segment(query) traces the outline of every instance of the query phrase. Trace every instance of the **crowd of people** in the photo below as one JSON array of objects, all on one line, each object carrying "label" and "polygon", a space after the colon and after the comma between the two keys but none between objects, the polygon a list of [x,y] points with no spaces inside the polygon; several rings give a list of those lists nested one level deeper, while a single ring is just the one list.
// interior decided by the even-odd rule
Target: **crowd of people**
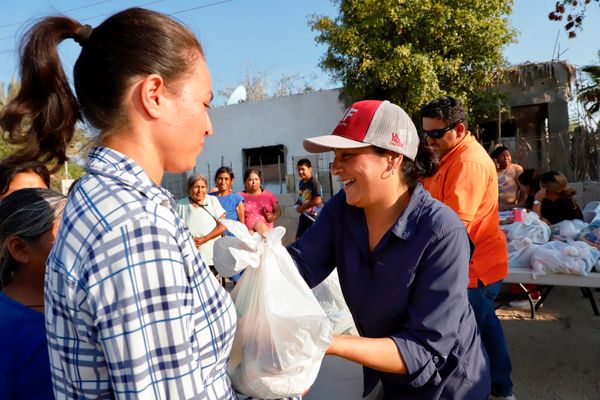
[{"label": "crowd of people", "polygon": [[[576,191],[568,186],[567,178],[561,173],[557,171],[549,171],[541,173],[533,168],[524,169],[521,165],[512,163],[512,156],[509,149],[505,146],[499,145],[490,154],[496,165],[498,180],[500,211],[506,211],[522,209],[535,214],[548,225],[553,225],[565,220],[583,220],[582,212],[574,198]],[[540,300],[541,294],[536,285],[526,284],[524,286],[535,303]],[[528,299],[515,299],[509,302],[510,307],[527,310],[530,306]],[[514,295],[522,292],[518,285],[512,283],[510,290]],[[505,222],[515,222],[514,218],[509,217]]]},{"label": "crowd of people", "polygon": [[[111,16],[95,28],[63,16],[43,18],[27,31],[21,48],[21,91],[0,113],[0,126],[11,135],[25,128],[23,146],[0,165],[0,338],[4,348],[0,363],[0,387],[6,398],[237,398],[225,368],[235,338],[236,310],[228,292],[214,276],[213,244],[228,233],[222,219],[241,221],[250,231],[265,234],[283,214],[276,196],[264,188],[260,171],[249,167],[243,172],[244,191],[234,192],[234,170],[223,165],[214,176],[214,193],[207,177],[193,173],[187,180],[186,197],[177,201],[159,184],[165,172],[187,172],[194,166],[208,136],[214,133],[207,111],[213,96],[211,78],[200,42],[189,29],[164,14],[133,7]],[[297,240],[287,248],[308,286],[315,287],[337,267],[341,289],[360,336],[334,335],[327,353],[364,365],[364,399],[514,399],[510,356],[494,303],[508,270],[507,242],[500,228],[499,211],[527,208],[549,224],[583,217],[565,177],[558,171],[539,172],[513,164],[509,147],[499,146],[489,155],[469,130],[468,116],[460,100],[445,95],[422,107],[422,135],[404,109],[388,101],[364,100],[352,104],[330,135],[305,139],[303,148],[310,153],[335,152],[331,172],[344,188],[325,203],[309,159],[298,160]],[[81,177],[66,197],[50,189],[50,173],[46,165],[61,165],[77,122],[84,119],[99,133]],[[82,46],[74,68],[74,93],[66,78],[56,47],[68,38]]]}]

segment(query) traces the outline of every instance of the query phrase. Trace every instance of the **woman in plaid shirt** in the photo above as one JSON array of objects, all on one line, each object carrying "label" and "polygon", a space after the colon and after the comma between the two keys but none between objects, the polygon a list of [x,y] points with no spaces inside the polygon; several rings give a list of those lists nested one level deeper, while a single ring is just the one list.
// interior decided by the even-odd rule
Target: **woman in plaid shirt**
[{"label": "woman in plaid shirt", "polygon": [[[163,14],[134,7],[116,14],[94,28],[66,17],[45,17],[28,31],[21,47],[21,88],[17,97],[2,111],[0,126],[10,133],[11,140],[24,146],[14,157],[21,161],[35,160],[56,161],[57,169],[66,159],[66,149],[78,120],[84,120],[99,131],[98,146],[90,152],[85,175],[72,190],[55,244],[47,264],[45,291],[45,312],[54,394],[57,398],[235,399],[225,368],[235,331],[236,317],[232,301],[202,261],[188,229],[175,212],[175,204],[170,194],[159,186],[164,172],[183,172],[193,167],[207,137],[213,133],[208,111],[212,95],[211,79],[200,44],[190,30]],[[65,39],[73,39],[81,45],[81,53],[74,67],[74,96],[58,58],[57,45]]]}]

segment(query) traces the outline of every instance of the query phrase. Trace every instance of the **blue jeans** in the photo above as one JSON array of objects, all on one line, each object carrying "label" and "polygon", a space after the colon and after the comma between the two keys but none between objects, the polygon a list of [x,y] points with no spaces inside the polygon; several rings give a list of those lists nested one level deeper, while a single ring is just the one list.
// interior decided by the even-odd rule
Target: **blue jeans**
[{"label": "blue jeans", "polygon": [[475,315],[481,338],[489,357],[492,381],[492,387],[491,394],[498,396],[508,396],[512,395],[513,384],[510,377],[512,366],[502,326],[495,312],[495,299],[502,285],[502,280],[485,286],[479,280],[477,288],[468,288],[468,298]]}]

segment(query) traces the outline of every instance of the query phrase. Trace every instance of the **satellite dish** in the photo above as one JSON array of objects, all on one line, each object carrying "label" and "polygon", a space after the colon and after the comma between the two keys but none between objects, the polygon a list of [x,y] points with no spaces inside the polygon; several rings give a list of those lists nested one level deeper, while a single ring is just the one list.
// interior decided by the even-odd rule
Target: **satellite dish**
[{"label": "satellite dish", "polygon": [[245,87],[242,85],[236,88],[233,92],[229,98],[227,102],[227,105],[231,105],[240,103],[246,101],[247,92],[246,91]]}]

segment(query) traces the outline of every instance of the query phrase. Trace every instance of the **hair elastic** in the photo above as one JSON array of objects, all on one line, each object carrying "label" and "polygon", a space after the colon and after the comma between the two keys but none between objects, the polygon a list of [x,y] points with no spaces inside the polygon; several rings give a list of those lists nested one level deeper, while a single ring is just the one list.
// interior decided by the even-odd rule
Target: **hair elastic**
[{"label": "hair elastic", "polygon": [[91,25],[85,24],[80,29],[73,37],[74,41],[82,46],[88,40],[91,35],[93,31],[93,29]]}]

